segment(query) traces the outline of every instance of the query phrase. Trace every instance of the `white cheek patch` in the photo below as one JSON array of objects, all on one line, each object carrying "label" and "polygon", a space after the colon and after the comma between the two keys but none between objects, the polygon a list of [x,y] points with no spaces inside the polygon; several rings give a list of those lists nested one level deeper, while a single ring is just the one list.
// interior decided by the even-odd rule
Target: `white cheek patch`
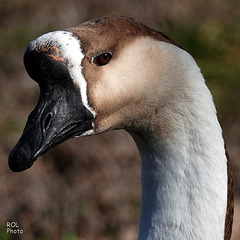
[{"label": "white cheek patch", "polygon": [[42,47],[45,48],[57,47],[61,52],[62,57],[67,60],[66,66],[67,66],[70,75],[74,83],[80,88],[81,98],[83,105],[92,113],[95,119],[96,113],[88,104],[87,91],[87,83],[82,73],[82,68],[81,64],[84,57],[81,47],[81,43],[79,39],[70,32],[66,31],[53,31],[55,32],[50,32],[41,36],[35,40],[31,42],[31,50],[35,50],[40,51]]}]

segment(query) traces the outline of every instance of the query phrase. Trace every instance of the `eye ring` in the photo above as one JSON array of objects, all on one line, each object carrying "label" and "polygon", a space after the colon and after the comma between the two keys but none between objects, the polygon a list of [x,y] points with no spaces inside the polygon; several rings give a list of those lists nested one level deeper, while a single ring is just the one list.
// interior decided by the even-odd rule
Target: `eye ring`
[{"label": "eye ring", "polygon": [[103,66],[109,63],[112,57],[112,53],[103,51],[101,52],[100,52],[94,56],[92,57],[91,62],[91,63],[96,65],[97,66]]}]

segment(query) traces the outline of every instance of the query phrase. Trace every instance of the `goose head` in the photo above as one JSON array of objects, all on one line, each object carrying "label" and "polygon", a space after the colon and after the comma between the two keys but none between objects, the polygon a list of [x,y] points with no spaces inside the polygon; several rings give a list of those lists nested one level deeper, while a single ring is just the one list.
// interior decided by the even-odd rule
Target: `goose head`
[{"label": "goose head", "polygon": [[158,41],[176,44],[163,34],[151,29],[144,25],[136,22],[130,18],[114,16],[91,20],[77,27],[61,31],[51,32],[41,36],[29,44],[24,56],[24,63],[29,76],[39,84],[40,90],[39,100],[35,108],[29,116],[21,138],[11,153],[9,159],[10,170],[21,171],[31,167],[37,157],[63,141],[73,137],[96,134],[113,129],[136,129],[144,125],[157,109],[153,95],[158,91],[159,78],[165,69],[159,63],[165,64],[160,53],[156,49],[154,42]]},{"label": "goose head", "polygon": [[[178,47],[176,43],[165,35],[129,18],[112,16],[92,20],[70,29],[48,33],[31,42],[24,55],[24,63],[29,76],[40,85],[39,101],[29,117],[22,135],[9,157],[9,168],[14,171],[22,171],[32,166],[37,157],[69,138],[97,134],[114,129],[125,129],[132,135],[140,152],[142,163],[142,209],[139,234],[139,239],[176,239],[223,239],[224,227],[228,235],[225,239],[230,239],[233,208],[231,204],[226,215],[227,202],[227,162],[221,128],[217,119],[215,106],[200,70],[190,54]],[[229,204],[233,199],[229,189],[228,196]],[[229,184],[231,190],[231,180]]]}]

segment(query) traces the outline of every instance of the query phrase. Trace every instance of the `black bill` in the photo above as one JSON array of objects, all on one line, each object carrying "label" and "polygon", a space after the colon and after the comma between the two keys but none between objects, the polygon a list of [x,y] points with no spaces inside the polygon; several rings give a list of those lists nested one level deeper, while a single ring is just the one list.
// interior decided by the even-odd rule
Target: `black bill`
[{"label": "black bill", "polygon": [[[85,108],[81,100],[80,90],[78,86],[74,84],[69,73],[68,61],[59,56],[59,50],[55,46],[52,48],[44,49],[41,51],[32,51],[29,46],[25,53],[24,60],[25,66],[29,75],[40,85],[40,95],[39,100],[35,108],[29,116],[23,133],[19,141],[9,156],[9,166],[12,171],[22,171],[32,166],[37,157],[48,151],[50,149],[68,139],[72,137],[79,136],[92,129],[92,124],[93,116],[91,112]],[[60,60],[50,57],[49,51],[52,57],[55,53]]]}]

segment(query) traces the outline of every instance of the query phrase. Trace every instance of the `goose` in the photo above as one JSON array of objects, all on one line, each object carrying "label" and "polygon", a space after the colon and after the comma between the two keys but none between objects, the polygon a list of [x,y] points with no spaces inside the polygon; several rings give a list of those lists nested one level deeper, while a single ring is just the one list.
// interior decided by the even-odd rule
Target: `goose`
[{"label": "goose", "polygon": [[29,116],[22,135],[9,157],[9,168],[17,172],[30,168],[38,157],[57,145],[72,137],[89,136],[116,129],[124,129],[131,135],[137,146],[141,157],[141,180],[142,186],[141,211],[138,240],[229,240],[231,236],[233,213],[233,192],[232,175],[226,149],[212,96],[198,67],[192,56],[166,35],[130,18],[121,16],[108,16],[88,21],[76,27],[47,33],[32,41],[27,48],[24,57],[25,68],[30,77],[40,85],[40,96],[36,106]]}]

